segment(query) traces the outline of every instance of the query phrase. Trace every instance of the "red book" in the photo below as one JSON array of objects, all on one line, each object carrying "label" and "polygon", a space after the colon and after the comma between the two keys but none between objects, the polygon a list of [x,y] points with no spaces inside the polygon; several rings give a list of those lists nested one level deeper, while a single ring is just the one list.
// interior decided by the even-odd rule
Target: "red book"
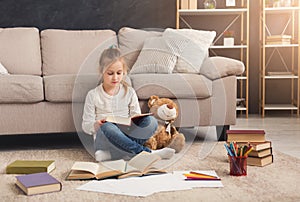
[{"label": "red book", "polygon": [[30,195],[59,191],[62,189],[62,184],[56,179],[46,172],[42,173],[29,174],[27,175],[16,176],[17,179],[16,184],[25,194]]},{"label": "red book", "polygon": [[265,136],[265,131],[263,130],[228,130],[226,131],[227,135],[227,142],[264,142],[266,141]]}]

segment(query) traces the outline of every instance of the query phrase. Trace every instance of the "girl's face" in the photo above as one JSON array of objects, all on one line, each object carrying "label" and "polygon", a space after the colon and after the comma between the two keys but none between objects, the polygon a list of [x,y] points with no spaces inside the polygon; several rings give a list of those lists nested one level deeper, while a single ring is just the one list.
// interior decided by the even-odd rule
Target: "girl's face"
[{"label": "girl's face", "polygon": [[113,88],[118,87],[120,83],[123,78],[124,71],[123,68],[123,64],[121,61],[117,61],[115,62],[109,66],[103,74],[103,85],[107,88]]}]

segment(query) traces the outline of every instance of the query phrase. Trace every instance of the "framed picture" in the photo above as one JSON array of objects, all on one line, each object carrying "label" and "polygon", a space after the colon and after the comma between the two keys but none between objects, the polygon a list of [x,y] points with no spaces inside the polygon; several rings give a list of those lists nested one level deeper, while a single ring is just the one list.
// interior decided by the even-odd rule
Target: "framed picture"
[{"label": "framed picture", "polygon": [[235,7],[236,5],[236,4],[235,0],[226,0],[226,7]]}]

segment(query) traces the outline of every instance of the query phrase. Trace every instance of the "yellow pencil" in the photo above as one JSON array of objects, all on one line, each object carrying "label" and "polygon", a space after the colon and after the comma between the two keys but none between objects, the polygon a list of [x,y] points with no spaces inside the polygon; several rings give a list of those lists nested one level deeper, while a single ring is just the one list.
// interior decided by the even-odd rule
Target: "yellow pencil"
[{"label": "yellow pencil", "polygon": [[250,148],[245,152],[244,156],[247,156],[253,149],[253,147],[251,145]]}]

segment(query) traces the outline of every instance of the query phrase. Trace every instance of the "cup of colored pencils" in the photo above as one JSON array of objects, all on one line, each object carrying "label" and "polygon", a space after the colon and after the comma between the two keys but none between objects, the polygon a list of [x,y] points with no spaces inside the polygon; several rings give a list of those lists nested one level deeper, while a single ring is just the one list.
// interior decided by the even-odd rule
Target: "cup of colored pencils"
[{"label": "cup of colored pencils", "polygon": [[229,159],[230,175],[237,176],[246,176],[247,174],[247,159],[248,155],[253,149],[251,145],[250,144],[246,145],[239,145],[235,142],[230,142],[229,144],[225,143],[224,145],[227,151]]}]

